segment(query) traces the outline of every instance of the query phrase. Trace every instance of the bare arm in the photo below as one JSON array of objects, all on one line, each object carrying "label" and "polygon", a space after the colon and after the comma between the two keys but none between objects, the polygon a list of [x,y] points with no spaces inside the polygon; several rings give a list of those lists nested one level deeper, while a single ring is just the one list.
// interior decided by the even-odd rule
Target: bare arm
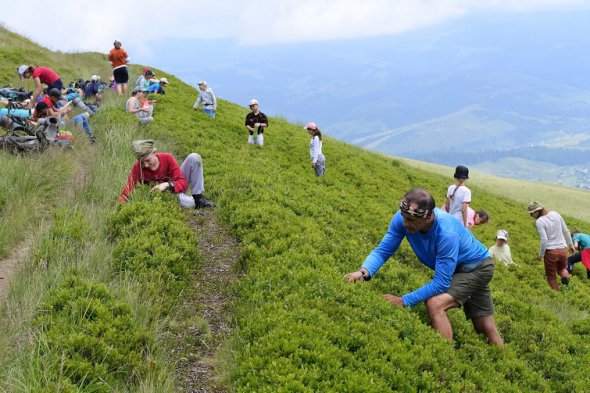
[{"label": "bare arm", "polygon": [[462,205],[462,217],[463,223],[465,227],[468,227],[468,211],[469,203],[467,202],[463,202]]}]

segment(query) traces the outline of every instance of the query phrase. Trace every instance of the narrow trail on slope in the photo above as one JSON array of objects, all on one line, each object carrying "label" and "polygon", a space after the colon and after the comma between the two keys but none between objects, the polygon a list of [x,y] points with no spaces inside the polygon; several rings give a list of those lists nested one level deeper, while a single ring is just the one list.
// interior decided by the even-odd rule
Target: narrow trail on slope
[{"label": "narrow trail on slope", "polygon": [[[195,323],[180,330],[175,337],[177,355],[182,357],[176,359],[177,385],[179,391],[188,392],[224,392],[229,390],[220,382],[219,373],[215,368],[218,352],[233,330],[233,323],[231,309],[235,296],[231,291],[232,286],[242,276],[238,265],[240,258],[240,247],[237,239],[229,233],[229,229],[220,223],[216,218],[213,210],[196,210],[191,220],[191,226],[195,228],[199,238],[199,249],[202,259],[202,266],[199,273],[193,277],[193,287],[189,296],[185,296],[182,314],[191,313],[198,319],[191,319]],[[206,324],[199,323],[199,319],[206,322]]]},{"label": "narrow trail on slope", "polygon": [[[20,263],[24,263],[30,252],[33,245],[40,235],[51,226],[51,216],[42,217],[43,224],[34,230],[36,231],[14,246],[14,250],[10,255],[5,258],[0,260],[0,304],[4,302],[8,293],[11,279],[18,270]],[[77,165],[76,170],[66,186],[63,195],[64,199],[73,200],[75,196],[75,191],[83,187],[86,182],[91,169],[91,160],[94,154],[86,154],[78,152],[78,158],[75,162]]]}]

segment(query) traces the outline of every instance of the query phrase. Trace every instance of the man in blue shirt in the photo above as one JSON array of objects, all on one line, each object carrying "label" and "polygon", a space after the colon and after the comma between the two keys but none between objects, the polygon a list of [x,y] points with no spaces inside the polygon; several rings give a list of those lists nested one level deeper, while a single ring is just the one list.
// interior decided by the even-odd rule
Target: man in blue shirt
[{"label": "man in blue shirt", "polygon": [[494,262],[485,246],[481,243],[457,220],[452,216],[435,207],[435,200],[425,189],[416,188],[407,192],[392,220],[389,228],[380,244],[368,256],[359,271],[347,274],[348,282],[369,281],[386,260],[394,254],[405,237],[422,263],[434,270],[434,279],[420,288],[401,297],[390,294],[384,294],[386,300],[395,305],[412,307],[425,300],[428,314],[433,326],[445,339],[452,340],[454,334],[445,310],[463,306],[467,318],[471,319],[476,331],[486,336],[490,343],[503,347],[503,341],[498,332],[493,317],[494,310],[489,286],[494,270]]}]

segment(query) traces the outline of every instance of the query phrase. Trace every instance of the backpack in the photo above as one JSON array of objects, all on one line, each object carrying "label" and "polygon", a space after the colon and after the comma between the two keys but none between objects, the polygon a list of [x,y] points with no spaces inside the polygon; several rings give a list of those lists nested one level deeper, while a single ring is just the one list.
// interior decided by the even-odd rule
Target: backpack
[{"label": "backpack", "polygon": [[[6,135],[0,136],[0,147],[13,153],[21,153],[36,152],[44,150],[48,146],[53,145],[66,148],[71,146],[71,141],[67,139],[58,139],[58,135],[59,123],[57,118],[53,117],[41,119],[39,124],[35,127],[31,135],[19,135],[14,132]],[[27,122],[31,125],[33,123]]]}]

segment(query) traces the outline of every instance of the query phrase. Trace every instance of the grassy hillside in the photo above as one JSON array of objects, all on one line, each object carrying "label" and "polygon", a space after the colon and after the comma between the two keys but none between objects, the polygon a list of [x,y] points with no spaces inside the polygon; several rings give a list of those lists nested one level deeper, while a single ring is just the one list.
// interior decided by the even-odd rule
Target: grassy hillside
[{"label": "grassy hillside", "polygon": [[[550,292],[540,263],[535,258],[539,244],[532,220],[525,212],[526,204],[486,190],[483,185],[473,184],[474,203],[491,211],[491,222],[475,231],[476,238],[491,246],[498,227],[510,231],[512,254],[519,267],[498,266],[491,287],[496,306],[496,322],[507,344],[505,352],[489,346],[476,335],[460,309],[449,312],[456,336],[453,343],[446,342],[428,326],[425,308],[399,309],[388,305],[381,296],[385,292],[405,294],[431,279],[433,273],[419,263],[406,243],[369,283],[347,285],[343,274],[356,269],[383,235],[402,195],[410,188],[420,186],[431,190],[440,205],[450,179],[328,138],[324,140],[328,175],[317,179],[309,166],[308,135],[300,127],[271,117],[264,148],[247,145],[243,122],[246,108],[221,100],[216,121],[191,109],[197,92],[172,76],[166,96],[158,97],[154,124],[140,130],[123,110],[122,101],[114,99],[93,121],[100,144],[86,156],[91,172],[90,179],[65,208],[83,212],[73,216],[73,233],[55,225],[65,220],[56,214],[47,236],[65,250],[51,253],[51,246],[39,245],[56,260],[44,271],[33,258],[26,273],[18,277],[4,313],[11,316],[0,345],[10,343],[13,351],[0,351],[0,382],[9,380],[15,392],[40,389],[39,378],[56,386],[67,376],[73,391],[108,391],[108,386],[141,391],[172,391],[173,370],[163,362],[169,318],[174,318],[174,305],[186,280],[181,275],[172,279],[157,261],[131,251],[140,246],[172,247],[180,256],[189,252],[185,242],[174,243],[154,217],[164,216],[182,234],[179,211],[171,200],[158,198],[148,204],[144,195],[117,212],[112,206],[133,159],[127,147],[132,137],[151,136],[181,159],[196,150],[204,159],[206,194],[218,203],[216,213],[241,241],[244,278],[233,290],[238,296],[234,310],[235,333],[220,352],[217,373],[225,377],[223,389],[248,392],[335,391],[381,392],[388,391],[586,391],[590,377],[580,369],[590,358],[590,285],[579,265],[571,284],[559,293]],[[57,362],[63,352],[75,360],[87,354],[71,338],[81,334],[79,328],[69,326],[60,306],[54,308],[56,325],[48,324],[42,312],[64,300],[74,305],[102,301],[107,328],[110,316],[120,313],[126,324],[117,326],[142,339],[110,343],[128,351],[129,368],[122,370],[109,363],[70,369],[65,377]],[[174,280],[169,291],[155,291],[164,276]],[[136,241],[129,241],[145,224],[151,227]],[[568,218],[568,225],[583,226],[587,223]],[[35,296],[23,293],[34,282]],[[87,330],[83,330],[88,343],[96,339]],[[130,265],[124,255],[139,256]],[[198,264],[183,263],[198,272]],[[111,385],[96,385],[101,377]],[[548,198],[539,188],[538,200]],[[147,290],[139,284],[149,277]],[[99,55],[82,55],[100,61]],[[196,275],[196,281],[208,278]]]}]

